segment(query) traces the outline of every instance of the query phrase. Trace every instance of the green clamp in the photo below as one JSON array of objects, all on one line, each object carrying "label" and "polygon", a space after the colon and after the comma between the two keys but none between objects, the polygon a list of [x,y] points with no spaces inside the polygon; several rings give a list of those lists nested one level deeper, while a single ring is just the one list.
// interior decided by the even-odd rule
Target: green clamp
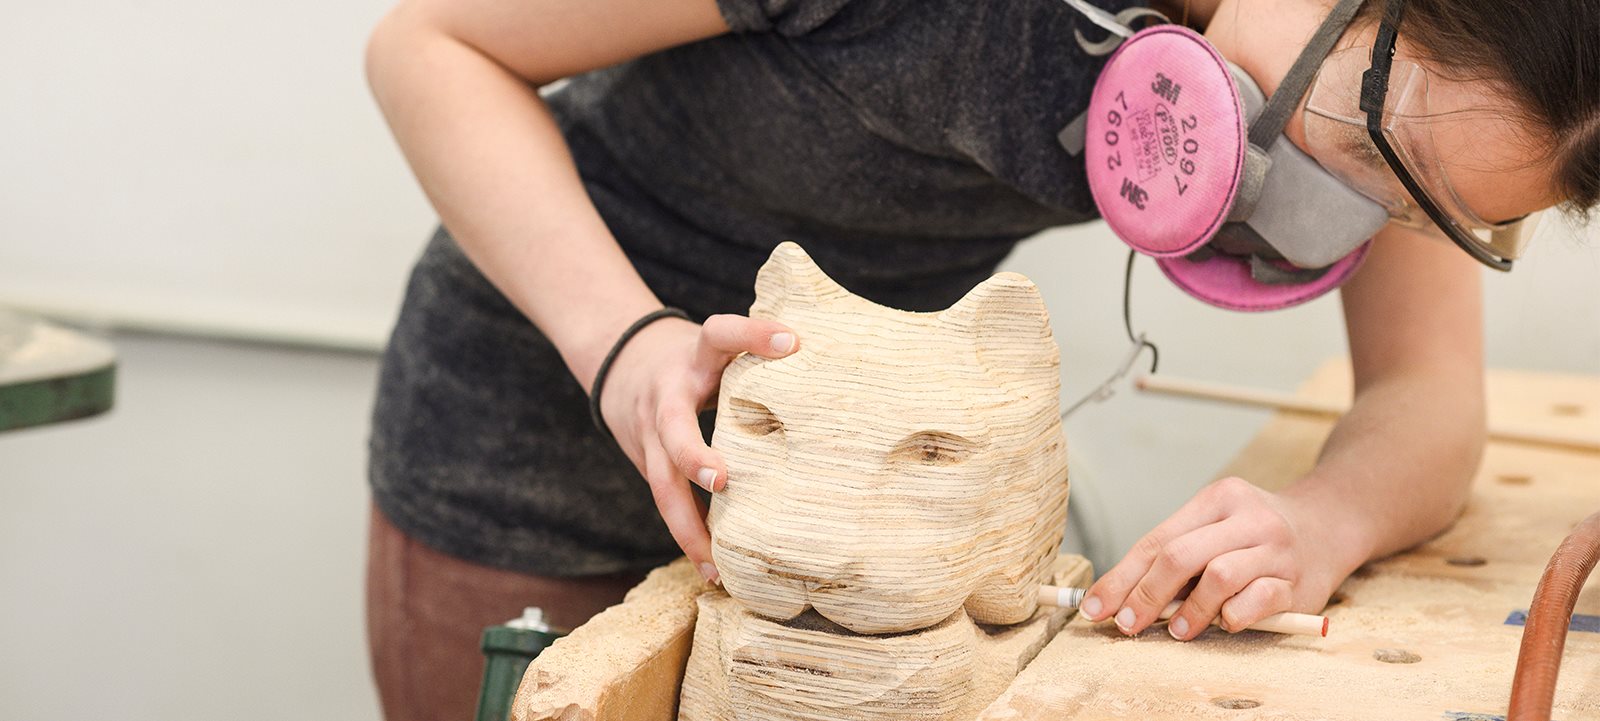
[{"label": "green clamp", "polygon": [[544,649],[566,633],[549,626],[545,621],[541,608],[532,607],[525,609],[523,616],[501,625],[486,628],[482,637],[481,647],[485,657],[485,669],[475,719],[479,721],[508,721],[516,692],[529,664]]}]

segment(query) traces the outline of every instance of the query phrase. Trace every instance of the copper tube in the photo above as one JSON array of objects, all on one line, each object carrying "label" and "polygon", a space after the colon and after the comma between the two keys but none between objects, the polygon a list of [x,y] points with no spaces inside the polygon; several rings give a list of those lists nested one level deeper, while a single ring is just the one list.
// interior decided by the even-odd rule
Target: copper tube
[{"label": "copper tube", "polygon": [[1526,621],[1512,685],[1507,721],[1550,721],[1558,672],[1572,613],[1581,590],[1600,557],[1600,513],[1595,513],[1580,523],[1553,554],[1534,594]]}]

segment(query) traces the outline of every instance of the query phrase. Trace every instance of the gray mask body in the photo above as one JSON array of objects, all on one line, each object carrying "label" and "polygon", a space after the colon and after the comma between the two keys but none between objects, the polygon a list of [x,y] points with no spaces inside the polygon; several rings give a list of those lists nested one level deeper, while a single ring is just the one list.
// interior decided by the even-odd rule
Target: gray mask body
[{"label": "gray mask body", "polygon": [[[1253,146],[1247,156],[1243,184],[1246,189],[1230,214],[1229,221],[1207,247],[1212,252],[1254,256],[1270,260],[1283,260],[1301,269],[1324,269],[1355,251],[1390,220],[1385,208],[1339,180],[1281,134],[1264,152]],[[1243,103],[1247,124],[1253,124],[1266,106],[1266,98],[1255,81],[1239,67],[1229,63]]]}]

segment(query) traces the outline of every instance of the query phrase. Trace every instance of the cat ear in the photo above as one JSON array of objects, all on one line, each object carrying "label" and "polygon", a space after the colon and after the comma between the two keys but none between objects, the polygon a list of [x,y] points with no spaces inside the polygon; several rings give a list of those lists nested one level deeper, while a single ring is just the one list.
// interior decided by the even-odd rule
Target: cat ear
[{"label": "cat ear", "polygon": [[990,375],[1004,381],[1026,385],[1059,383],[1059,351],[1052,335],[1047,308],[1037,287],[1026,277],[1015,273],[1000,273],[984,281],[939,316],[946,325],[971,337],[980,360]]},{"label": "cat ear", "polygon": [[780,319],[786,309],[812,307],[827,302],[850,296],[849,292],[826,275],[797,243],[786,241],[777,246],[758,272],[755,287],[756,299],[750,310],[750,316],[755,318]]}]

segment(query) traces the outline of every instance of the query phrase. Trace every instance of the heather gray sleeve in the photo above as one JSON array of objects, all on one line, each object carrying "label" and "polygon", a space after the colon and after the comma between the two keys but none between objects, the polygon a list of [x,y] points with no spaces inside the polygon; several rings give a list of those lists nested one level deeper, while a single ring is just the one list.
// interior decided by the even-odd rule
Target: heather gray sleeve
[{"label": "heather gray sleeve", "polygon": [[907,4],[906,0],[717,0],[722,15],[734,32],[770,32],[793,37],[824,33],[831,37],[845,37],[858,34],[883,22]]}]

